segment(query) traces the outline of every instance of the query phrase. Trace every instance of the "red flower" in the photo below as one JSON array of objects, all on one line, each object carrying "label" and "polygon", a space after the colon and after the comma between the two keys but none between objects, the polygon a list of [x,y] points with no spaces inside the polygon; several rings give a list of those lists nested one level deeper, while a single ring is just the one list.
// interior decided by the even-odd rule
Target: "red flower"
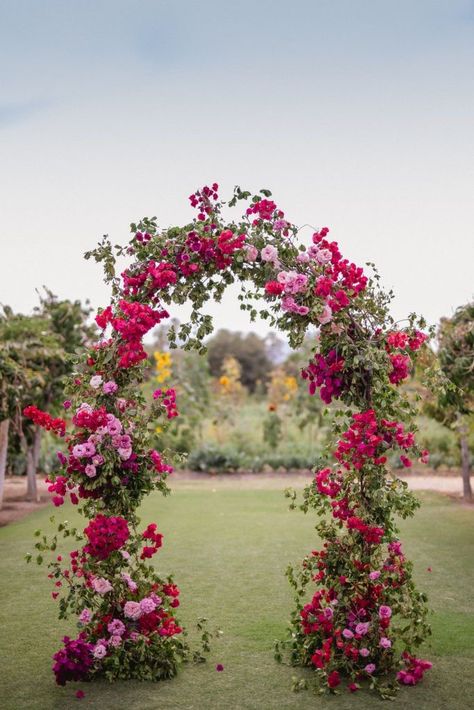
[{"label": "red flower", "polygon": [[340,675],[338,671],[334,670],[328,676],[327,682],[329,687],[333,688],[337,687],[340,683],[341,682]]}]

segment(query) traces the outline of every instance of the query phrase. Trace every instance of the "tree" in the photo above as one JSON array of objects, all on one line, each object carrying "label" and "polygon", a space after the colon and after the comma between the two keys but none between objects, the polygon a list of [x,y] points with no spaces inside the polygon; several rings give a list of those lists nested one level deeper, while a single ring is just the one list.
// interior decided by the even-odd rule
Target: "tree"
[{"label": "tree", "polygon": [[249,333],[244,336],[239,332],[232,332],[223,328],[207,343],[209,368],[212,376],[219,377],[222,373],[222,368],[226,357],[234,357],[239,363],[241,367],[241,379],[242,385],[248,388],[250,392],[254,392],[259,381],[265,383],[273,366],[268,356],[264,339],[254,333]]},{"label": "tree", "polygon": [[454,387],[445,389],[438,401],[441,417],[445,423],[457,432],[461,454],[461,458],[463,485],[463,497],[466,502],[472,502],[471,468],[468,438],[469,428],[469,418],[472,414],[474,409],[474,301],[457,308],[452,318],[443,318],[440,323],[438,331],[439,357],[440,366],[442,371]]},{"label": "tree", "polygon": [[93,330],[87,323],[89,309],[83,307],[79,301],[60,300],[46,289],[44,295],[40,295],[40,304],[32,315],[14,314],[11,308],[5,306],[0,317],[0,374],[1,378],[0,399],[0,480],[4,478],[7,461],[8,437],[10,430],[17,434],[26,460],[27,496],[28,500],[38,500],[36,477],[41,448],[42,429],[22,416],[24,406],[32,404],[42,409],[58,410],[61,404],[65,377],[72,371],[72,356],[86,339],[91,337]]}]

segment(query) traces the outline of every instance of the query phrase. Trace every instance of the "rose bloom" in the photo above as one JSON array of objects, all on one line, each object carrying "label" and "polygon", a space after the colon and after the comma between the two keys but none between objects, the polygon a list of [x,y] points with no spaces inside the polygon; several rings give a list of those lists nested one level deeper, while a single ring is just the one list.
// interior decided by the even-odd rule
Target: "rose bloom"
[{"label": "rose bloom", "polygon": [[327,304],[325,304],[322,312],[318,319],[321,325],[324,325],[328,323],[332,320],[332,311],[331,307]]},{"label": "rose bloom", "polygon": [[103,384],[103,392],[106,394],[112,394],[116,392],[118,388],[118,385],[112,380]]},{"label": "rose bloom", "polygon": [[117,619],[113,619],[108,625],[107,628],[110,634],[113,635],[117,635],[121,636],[124,632],[125,630],[125,626],[121,620]]},{"label": "rose bloom", "polygon": [[252,245],[248,245],[245,251],[246,257],[248,261],[255,261],[258,255],[258,251],[256,247]]},{"label": "rose bloom", "polygon": [[369,622],[362,622],[357,624],[355,630],[357,634],[362,636],[366,634],[367,634],[368,630],[369,630],[370,624]]},{"label": "rose bloom", "polygon": [[84,469],[85,473],[89,478],[93,478],[97,475],[95,466],[91,464],[87,464]]},{"label": "rose bloom", "polygon": [[271,245],[266,245],[261,251],[261,257],[263,261],[275,263],[278,259],[278,252],[275,247]]},{"label": "rose bloom", "polygon": [[120,635],[112,635],[110,639],[110,645],[116,648],[122,643],[122,639]]},{"label": "rose bloom", "polygon": [[146,614],[149,613],[153,612],[155,610],[156,606],[155,602],[150,598],[145,598],[140,601],[139,605],[142,613]]},{"label": "rose bloom", "polygon": [[101,644],[97,644],[94,649],[93,654],[94,658],[101,659],[106,655],[107,651],[107,650],[105,646]]},{"label": "rose bloom", "polygon": [[370,663],[372,664],[367,664],[364,669],[368,674],[372,674],[375,670],[376,668],[375,664]]},{"label": "rose bloom", "polygon": [[127,601],[124,606],[124,612],[125,616],[133,620],[137,620],[143,613],[139,603],[132,601]]},{"label": "rose bloom", "polygon": [[386,619],[391,617],[392,613],[392,611],[390,607],[385,605],[381,605],[379,609],[379,618],[382,619]]},{"label": "rose bloom", "polygon": [[381,573],[379,572],[381,571],[371,571],[369,575],[370,580],[373,581],[379,578]]},{"label": "rose bloom", "polygon": [[369,649],[365,648],[361,648],[359,651],[360,656],[364,657],[368,657],[370,652],[369,653]]},{"label": "rose bloom", "polygon": [[92,617],[91,611],[87,608],[84,608],[80,614],[79,617],[79,621],[84,624],[85,624],[89,623]]},{"label": "rose bloom", "polygon": [[342,631],[342,636],[343,634],[344,638],[349,639],[353,638],[354,634],[353,633],[350,629],[346,628]]},{"label": "rose bloom", "polygon": [[92,585],[96,592],[102,595],[112,591],[113,588],[111,583],[107,579],[98,577],[100,578],[94,578]]},{"label": "rose bloom", "polygon": [[98,375],[96,375],[91,378],[90,383],[90,384],[92,388],[97,389],[101,386],[103,381],[102,376]]},{"label": "rose bloom", "polygon": [[391,640],[386,637],[382,637],[380,640],[380,646],[385,649],[390,648],[392,644]]}]

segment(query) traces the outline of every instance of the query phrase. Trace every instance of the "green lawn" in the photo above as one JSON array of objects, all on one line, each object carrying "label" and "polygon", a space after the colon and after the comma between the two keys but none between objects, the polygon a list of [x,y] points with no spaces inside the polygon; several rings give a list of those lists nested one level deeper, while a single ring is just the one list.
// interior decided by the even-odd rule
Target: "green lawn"
[{"label": "green lawn", "polygon": [[[143,522],[155,520],[166,537],[159,561],[161,572],[173,571],[182,590],[181,618],[189,626],[197,616],[205,615],[222,628],[225,636],[214,644],[211,658],[206,665],[185,667],[177,678],[160,684],[120,683],[79,684],[87,694],[80,707],[179,710],[314,708],[379,708],[381,701],[365,692],[322,698],[305,691],[297,695],[291,692],[291,678],[302,672],[274,663],[272,652],[273,640],[283,636],[292,600],[283,572],[288,562],[295,562],[316,545],[311,516],[289,511],[279,490],[240,490],[208,480],[199,486],[179,484],[171,497],[152,496],[143,509]],[[472,707],[474,692],[474,567],[472,563],[474,512],[438,495],[425,494],[423,507],[414,520],[402,524],[407,553],[415,560],[419,585],[428,592],[434,609],[432,646],[422,652],[435,663],[422,684],[414,689],[402,689],[391,707],[436,710]],[[50,657],[69,625],[57,620],[45,569],[23,563],[23,555],[32,548],[32,533],[37,527],[48,528],[51,508],[41,510],[24,520],[0,530],[1,597],[0,640],[0,706],[5,710],[71,708],[79,702],[74,698],[75,686],[56,688],[50,669]],[[216,662],[225,665],[224,673],[215,672]],[[71,509],[63,509],[58,516],[74,515]]]}]

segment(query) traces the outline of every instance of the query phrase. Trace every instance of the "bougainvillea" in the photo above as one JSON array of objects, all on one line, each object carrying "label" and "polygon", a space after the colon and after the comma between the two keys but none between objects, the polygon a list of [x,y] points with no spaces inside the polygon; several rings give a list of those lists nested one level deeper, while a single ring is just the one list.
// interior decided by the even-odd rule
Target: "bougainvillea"
[{"label": "bougainvillea", "polygon": [[[320,687],[332,691],[344,684],[354,693],[365,680],[385,697],[393,693],[397,681],[408,686],[419,681],[430,664],[412,655],[428,633],[425,598],[414,586],[411,566],[402,552],[394,517],[412,515],[418,503],[387,467],[388,456],[397,456],[404,467],[415,458],[428,458],[415,444],[413,410],[398,386],[410,373],[412,358],[424,342],[423,323],[412,315],[403,329],[397,328],[389,314],[389,297],[380,290],[376,271],[371,276],[342,256],[337,243],[329,240],[327,227],[312,234],[310,246],[299,243],[298,228],[287,220],[266,189],[254,196],[237,188],[228,204],[219,202],[217,183],[193,192],[189,200],[198,213],[188,225],[160,230],[154,217],[131,225],[132,238],[126,247],[113,247],[107,237],[87,257],[103,263],[106,282],[112,286],[112,303],[96,315],[102,338],[86,353],[69,383],[65,408],[72,414],[66,454],[58,454],[63,469],[48,486],[57,507],[68,497],[90,521],[83,533],[62,523],[59,530],[83,543],[66,562],[60,554],[50,566],[54,598],[60,598],[60,617],[76,613],[81,630],[77,640],[64,639],[64,647],[55,656],[57,683],[94,677],[159,679],[172,676],[189,651],[175,616],[180,591],[171,578],[161,579],[148,561],[161,549],[163,538],[154,522],[142,528],[136,511],[144,496],[156,488],[167,493],[165,478],[173,471],[163,452],[153,450],[151,422],[160,416],[171,419],[178,415],[175,389],[156,390],[149,405],[140,390],[147,358],[142,339],[153,327],[168,317],[168,304],[191,302],[190,321],[169,329],[170,345],[204,350],[203,341],[212,330],[212,319],[201,310],[207,301],[219,301],[226,287],[238,279],[241,284],[240,307],[286,333],[291,346],[297,348],[313,326],[316,354],[301,375],[308,381],[310,394],[333,406],[335,443],[304,493],[303,510],[315,509],[320,515],[317,529],[324,545],[306,557],[300,570],[287,571],[297,599],[288,642],[284,642],[293,664],[310,666]],[[25,415],[62,435],[62,422],[30,408]],[[243,200],[243,217],[234,222],[223,216],[224,207],[234,208]],[[126,257],[132,261],[120,275],[116,273],[116,257]],[[44,537],[36,544],[39,552],[57,547]]]}]

